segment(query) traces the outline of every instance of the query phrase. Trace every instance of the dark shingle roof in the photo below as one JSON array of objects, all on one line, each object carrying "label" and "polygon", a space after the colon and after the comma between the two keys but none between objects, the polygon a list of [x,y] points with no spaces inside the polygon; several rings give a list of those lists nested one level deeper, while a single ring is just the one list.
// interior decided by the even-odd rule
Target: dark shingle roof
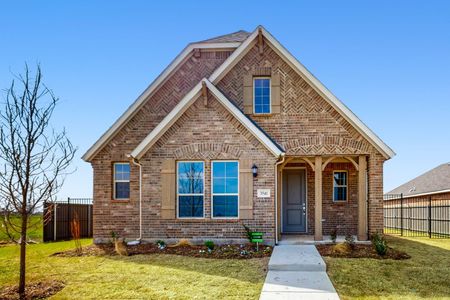
[{"label": "dark shingle roof", "polygon": [[445,163],[423,174],[400,186],[396,188],[389,192],[389,194],[398,194],[403,193],[404,196],[407,196],[419,194],[434,192],[450,189],[450,163]]},{"label": "dark shingle roof", "polygon": [[219,43],[238,42],[242,42],[248,38],[248,36],[252,33],[242,30],[228,34],[219,36],[205,40],[203,40],[196,43]]}]

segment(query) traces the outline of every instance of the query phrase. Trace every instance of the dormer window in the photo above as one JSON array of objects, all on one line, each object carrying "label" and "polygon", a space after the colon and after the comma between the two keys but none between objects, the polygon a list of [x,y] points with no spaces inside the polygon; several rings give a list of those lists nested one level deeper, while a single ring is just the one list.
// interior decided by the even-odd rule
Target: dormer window
[{"label": "dormer window", "polygon": [[268,77],[255,77],[253,83],[254,91],[253,95],[254,95],[253,100],[254,114],[271,114],[271,79]]}]

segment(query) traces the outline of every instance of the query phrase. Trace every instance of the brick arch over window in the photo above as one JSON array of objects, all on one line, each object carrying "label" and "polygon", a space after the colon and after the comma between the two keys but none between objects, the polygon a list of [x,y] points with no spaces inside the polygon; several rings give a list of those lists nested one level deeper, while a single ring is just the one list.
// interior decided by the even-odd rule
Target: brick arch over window
[{"label": "brick arch over window", "polygon": [[328,137],[320,136],[318,137],[308,137],[290,140],[283,144],[287,155],[313,155],[336,154],[369,154],[377,151],[365,140],[356,140],[348,138],[338,137]]},{"label": "brick arch over window", "polygon": [[173,153],[176,159],[226,159],[238,159],[242,154],[244,152],[237,147],[222,143],[193,143],[195,144],[186,145],[176,149]]}]

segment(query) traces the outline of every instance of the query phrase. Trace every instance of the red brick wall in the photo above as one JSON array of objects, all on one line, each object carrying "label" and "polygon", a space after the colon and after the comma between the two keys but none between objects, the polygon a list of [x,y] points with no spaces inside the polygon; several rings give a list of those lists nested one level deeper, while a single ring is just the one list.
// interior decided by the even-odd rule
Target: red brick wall
[{"label": "red brick wall", "polygon": [[[159,175],[162,159],[169,157],[180,159],[203,159],[206,163],[206,177],[209,181],[209,160],[222,158],[233,159],[250,157],[257,161],[260,175],[254,187],[272,187],[272,199],[255,199],[255,219],[248,224],[267,233],[268,240],[273,239],[274,225],[274,205],[273,201],[274,167],[275,160],[265,148],[226,112],[220,107],[213,101],[207,111],[202,105],[196,104],[162,137],[145,157],[143,182],[144,206],[144,238],[216,237],[227,238],[243,237],[242,227],[235,221],[222,221],[206,219],[201,221],[160,220],[160,188]],[[271,49],[265,44],[264,54],[260,56],[254,48],[217,84],[218,88],[241,108],[243,96],[242,86],[243,76],[249,73],[256,74],[261,70],[280,73],[281,79],[281,113],[268,116],[251,116],[267,133],[286,149],[287,155],[346,155],[363,154],[369,156],[369,206],[369,227],[371,232],[382,229],[383,222],[382,209],[383,164],[384,159],[373,146]],[[131,200],[126,203],[112,202],[112,162],[127,160],[126,154],[131,152],[138,144],[200,79],[208,76],[230,55],[230,51],[202,53],[200,58],[189,57],[182,65],[150,98],[138,112],[96,156],[92,163],[94,171],[94,238],[107,238],[113,229],[127,237],[137,237],[139,225],[138,196],[138,169],[133,165],[131,169]],[[347,204],[331,204],[327,184],[331,184],[325,169],[323,198],[324,234],[329,234],[338,224],[344,230],[356,233],[357,213],[357,174],[348,163],[353,193]],[[314,172],[308,167],[308,220],[309,234],[314,232]],[[205,200],[207,217],[210,210],[207,193]]]},{"label": "red brick wall", "polygon": [[[270,243],[274,243],[274,165],[277,159],[252,135],[216,100],[210,94],[207,108],[203,104],[203,98],[198,99],[161,138],[156,144],[141,160],[143,167],[143,237],[149,239],[169,239],[189,238],[197,240],[213,239],[240,240],[245,239],[242,222],[254,230],[262,231],[265,235],[264,239]],[[228,159],[232,160],[251,159],[258,167],[259,175],[254,182],[254,197],[253,206],[254,218],[250,220],[223,220],[211,219],[211,180],[210,162],[214,159]],[[162,161],[166,158],[175,158],[179,160],[201,160],[205,162],[205,219],[188,220],[182,219],[165,220],[160,219],[161,203],[161,190],[160,175]],[[94,228],[95,238],[109,238],[111,229],[117,232],[122,236],[128,238],[136,238],[138,234],[138,186],[134,183],[138,182],[138,169],[133,167],[131,179],[133,183],[130,202],[124,203],[112,202],[110,197],[111,189],[111,183],[106,180],[96,180],[96,193],[94,213],[95,217]],[[95,165],[95,178],[110,178],[111,167],[107,164]],[[256,192],[257,188],[271,188],[271,198],[256,198]],[[100,170],[105,173],[99,174]]]}]

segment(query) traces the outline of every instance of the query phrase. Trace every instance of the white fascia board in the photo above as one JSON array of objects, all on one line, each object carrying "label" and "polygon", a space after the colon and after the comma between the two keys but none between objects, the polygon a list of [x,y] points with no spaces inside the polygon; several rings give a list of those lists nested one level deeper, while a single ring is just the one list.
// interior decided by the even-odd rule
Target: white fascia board
[{"label": "white fascia board", "polygon": [[112,125],[86,152],[81,158],[85,161],[90,161],[94,156],[109,140],[138,110],[143,105],[150,95],[156,91],[157,89],[167,78],[186,58],[195,48],[204,49],[225,49],[229,48],[234,49],[238,47],[241,43],[232,42],[234,43],[193,43],[184,48],[181,52],[144,91]]},{"label": "white fascia board", "polygon": [[152,146],[178,119],[189,107],[199,95],[202,87],[201,82],[199,82],[172,110],[142,141],[136,148],[132,151],[131,156],[139,160]]},{"label": "white fascia board", "polygon": [[382,153],[385,158],[389,159],[395,156],[395,152],[388,146],[371,130],[342,102],[335,96],[316,78],[283,46],[262,26],[258,26],[253,32],[233,53],[210,77],[209,80],[216,85],[237,62],[237,60],[245,55],[249,49],[253,46],[258,35],[258,30],[261,29],[263,35],[272,47],[280,56],[284,58],[287,63],[301,76],[349,122],[353,125],[354,128],[370,141],[375,148]]},{"label": "white fascia board", "polygon": [[277,145],[272,141],[254,124],[234,105],[222,94],[209,80],[205,79],[204,81],[210,91],[233,116],[240,121],[242,125],[254,135],[271,153],[275,155],[275,157],[279,157],[285,153],[279,149]]}]

